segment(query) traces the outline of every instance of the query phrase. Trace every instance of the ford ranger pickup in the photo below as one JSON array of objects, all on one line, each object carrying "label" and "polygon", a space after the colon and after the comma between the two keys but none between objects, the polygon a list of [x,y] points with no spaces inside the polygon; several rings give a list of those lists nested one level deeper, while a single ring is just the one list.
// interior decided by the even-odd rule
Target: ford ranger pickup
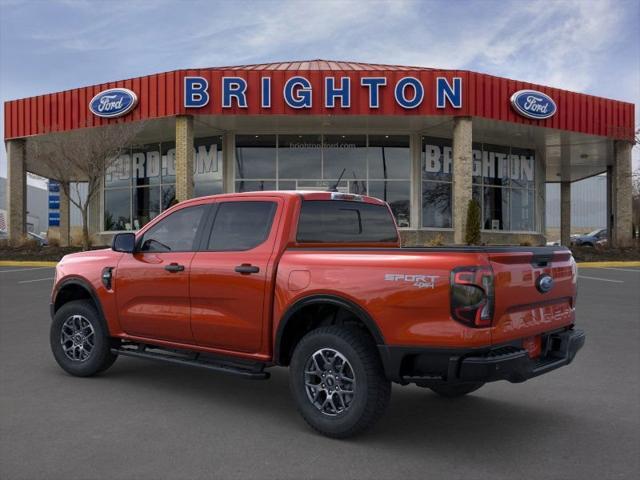
[{"label": "ford ranger pickup", "polygon": [[570,251],[562,247],[463,247],[401,248],[394,218],[387,203],[371,197],[332,192],[275,191],[217,195],[180,202],[154,219],[139,231],[115,234],[111,248],[67,255],[58,263],[51,301],[52,324],[49,339],[55,359],[64,370],[75,376],[90,376],[106,371],[120,355],[200,367],[252,379],[268,379],[270,366],[289,366],[290,391],[302,416],[309,425],[326,436],[344,438],[363,431],[380,418],[389,402],[392,382],[426,387],[447,398],[465,395],[492,381],[521,382],[571,363],[586,338],[582,330],[575,329],[576,267]]}]

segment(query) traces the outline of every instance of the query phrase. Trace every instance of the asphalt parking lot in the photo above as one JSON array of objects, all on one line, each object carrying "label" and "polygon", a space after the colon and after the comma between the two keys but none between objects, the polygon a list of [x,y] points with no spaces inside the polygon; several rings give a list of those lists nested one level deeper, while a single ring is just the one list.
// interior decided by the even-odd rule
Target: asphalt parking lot
[{"label": "asphalt parking lot", "polygon": [[395,478],[483,479],[546,478],[550,479],[639,478],[640,463],[640,268],[580,269],[578,308],[579,325],[587,331],[587,343],[572,365],[519,385],[502,382],[487,385],[467,398],[445,400],[421,388],[394,386],[390,409],[373,431],[350,441],[329,440],[311,432],[296,411],[288,391],[286,369],[273,369],[270,381],[249,381],[199,370],[121,357],[104,376],[86,379],[67,376],[52,359],[48,344],[48,301],[53,275],[52,268],[0,267],[0,479],[80,479],[319,478]]}]

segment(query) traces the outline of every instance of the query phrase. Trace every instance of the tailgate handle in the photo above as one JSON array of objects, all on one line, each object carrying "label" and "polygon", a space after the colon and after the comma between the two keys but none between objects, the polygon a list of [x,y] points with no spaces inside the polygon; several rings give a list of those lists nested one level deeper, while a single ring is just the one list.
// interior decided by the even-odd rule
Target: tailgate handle
[{"label": "tailgate handle", "polygon": [[250,264],[245,263],[235,267],[235,272],[237,272],[243,274],[247,274],[258,273],[260,270],[258,266],[254,266]]}]

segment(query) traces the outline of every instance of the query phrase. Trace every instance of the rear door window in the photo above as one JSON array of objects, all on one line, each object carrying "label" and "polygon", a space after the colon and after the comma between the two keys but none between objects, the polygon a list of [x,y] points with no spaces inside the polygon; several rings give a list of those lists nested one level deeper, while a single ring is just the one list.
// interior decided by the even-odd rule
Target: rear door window
[{"label": "rear door window", "polygon": [[220,203],[217,210],[207,247],[207,251],[241,251],[253,249],[265,241],[270,233],[277,204],[269,201],[238,201]]},{"label": "rear door window", "polygon": [[397,241],[397,233],[394,221],[388,208],[384,205],[377,205],[350,201],[328,200],[314,201],[303,201],[298,226],[297,241],[301,243],[332,243],[393,242]]}]

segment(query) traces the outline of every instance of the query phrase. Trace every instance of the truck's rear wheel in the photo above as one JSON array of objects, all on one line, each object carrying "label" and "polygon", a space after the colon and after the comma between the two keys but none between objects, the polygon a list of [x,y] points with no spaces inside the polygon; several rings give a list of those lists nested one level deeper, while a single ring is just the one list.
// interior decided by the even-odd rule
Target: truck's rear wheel
[{"label": "truck's rear wheel", "polygon": [[345,438],[361,432],[370,427],[382,416],[389,402],[391,390],[390,382],[385,378],[380,360],[373,342],[366,334],[355,327],[349,328],[331,326],[316,329],[307,334],[295,348],[290,365],[290,387],[298,409],[307,423],[316,430],[325,435],[336,438]]},{"label": "truck's rear wheel", "polygon": [[485,384],[481,382],[472,382],[468,383],[464,383],[448,385],[440,385],[430,386],[429,388],[436,393],[444,397],[451,398],[460,397],[475,391],[482,387]]},{"label": "truck's rear wheel", "polygon": [[50,344],[54,357],[59,365],[66,371],[75,376],[90,376],[108,369],[115,361],[118,356],[110,352],[111,342],[107,332],[95,308],[91,302],[83,300],[77,300],[65,304],[55,313],[50,332]]}]

